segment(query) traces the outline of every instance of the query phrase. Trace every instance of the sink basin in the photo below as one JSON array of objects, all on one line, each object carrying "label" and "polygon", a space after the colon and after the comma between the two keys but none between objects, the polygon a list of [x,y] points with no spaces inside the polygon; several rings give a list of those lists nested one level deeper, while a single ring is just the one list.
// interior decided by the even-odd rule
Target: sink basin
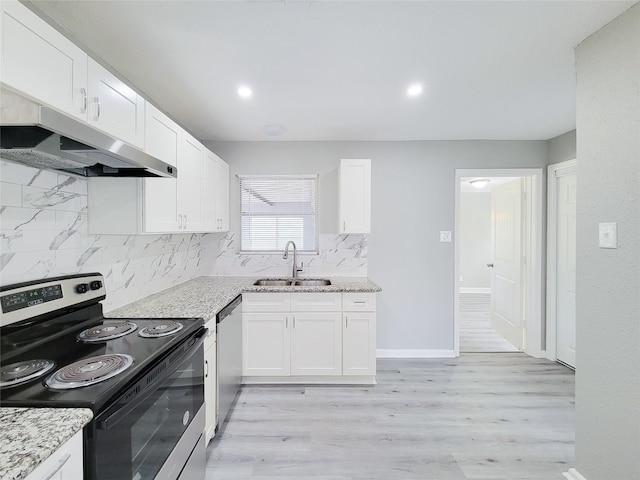
[{"label": "sink basin", "polygon": [[294,281],[294,286],[326,286],[331,285],[331,281],[327,279],[298,279]]},{"label": "sink basin", "polygon": [[258,286],[289,286],[293,284],[292,280],[286,279],[259,279],[253,283],[253,285]]}]

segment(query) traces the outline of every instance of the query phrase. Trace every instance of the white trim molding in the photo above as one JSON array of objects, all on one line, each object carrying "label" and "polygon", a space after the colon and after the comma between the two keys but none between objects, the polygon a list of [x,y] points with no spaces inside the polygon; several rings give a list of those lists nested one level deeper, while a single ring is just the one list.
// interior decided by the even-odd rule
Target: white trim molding
[{"label": "white trim molding", "polygon": [[572,468],[567,471],[569,472],[564,472],[563,475],[567,480],[586,480],[586,478],[579,473],[576,469]]},{"label": "white trim molding", "polygon": [[456,358],[455,350],[442,350],[420,349],[377,349],[376,354],[376,358]]},{"label": "white trim molding", "polygon": [[[460,206],[461,184],[462,178],[469,177],[519,177],[524,178],[527,193],[524,205],[527,218],[527,233],[523,239],[523,247],[527,253],[527,261],[524,267],[523,280],[526,289],[525,298],[524,333],[525,331],[524,352],[530,356],[540,358],[546,355],[542,339],[542,334],[545,321],[543,307],[544,294],[543,287],[542,249],[544,228],[542,221],[543,215],[543,168],[515,168],[511,169],[455,169],[455,233],[460,231]],[[454,355],[459,357],[460,351],[460,248],[459,235],[454,235],[454,304]]]},{"label": "white trim molding", "polygon": [[576,173],[577,163],[576,159],[573,159],[548,166],[547,183],[547,270],[546,293],[546,348],[545,357],[552,361],[556,361],[557,343],[557,337],[556,333],[557,323],[556,313],[557,303],[557,201],[558,194],[557,187],[557,178],[562,176]]}]

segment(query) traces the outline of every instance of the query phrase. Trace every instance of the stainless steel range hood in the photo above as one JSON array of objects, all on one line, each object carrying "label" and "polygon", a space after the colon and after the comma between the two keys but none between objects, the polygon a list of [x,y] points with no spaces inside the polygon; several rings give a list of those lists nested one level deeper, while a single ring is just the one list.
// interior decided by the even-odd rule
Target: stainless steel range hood
[{"label": "stainless steel range hood", "polygon": [[129,145],[95,129],[80,121],[47,107],[38,105],[2,88],[0,102],[0,158],[39,168],[58,170],[86,176],[141,177],[177,177],[177,168],[172,166]]}]

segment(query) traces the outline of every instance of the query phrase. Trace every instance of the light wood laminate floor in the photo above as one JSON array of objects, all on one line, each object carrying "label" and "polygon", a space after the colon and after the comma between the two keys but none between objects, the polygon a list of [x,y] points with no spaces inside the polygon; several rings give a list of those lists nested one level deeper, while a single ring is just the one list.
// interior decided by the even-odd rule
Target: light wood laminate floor
[{"label": "light wood laminate floor", "polygon": [[459,293],[460,305],[460,352],[515,352],[519,350],[491,327],[491,293]]},{"label": "light wood laminate floor", "polygon": [[212,440],[208,448],[207,480],[306,480],[467,480],[562,480],[562,473],[574,466],[574,374],[570,369],[550,361],[531,358],[522,353],[473,353],[454,359],[378,359],[378,386],[244,386],[224,430]]}]

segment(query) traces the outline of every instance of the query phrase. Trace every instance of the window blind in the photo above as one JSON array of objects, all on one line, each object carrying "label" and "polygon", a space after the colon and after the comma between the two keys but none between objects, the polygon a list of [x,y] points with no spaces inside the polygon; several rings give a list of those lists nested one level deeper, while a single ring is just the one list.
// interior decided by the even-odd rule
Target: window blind
[{"label": "window blind", "polygon": [[238,175],[239,182],[241,210],[241,251],[250,252],[254,251],[265,252],[284,250],[287,241],[291,240],[296,243],[298,251],[317,252],[316,222],[317,206],[317,187],[318,175]]}]

